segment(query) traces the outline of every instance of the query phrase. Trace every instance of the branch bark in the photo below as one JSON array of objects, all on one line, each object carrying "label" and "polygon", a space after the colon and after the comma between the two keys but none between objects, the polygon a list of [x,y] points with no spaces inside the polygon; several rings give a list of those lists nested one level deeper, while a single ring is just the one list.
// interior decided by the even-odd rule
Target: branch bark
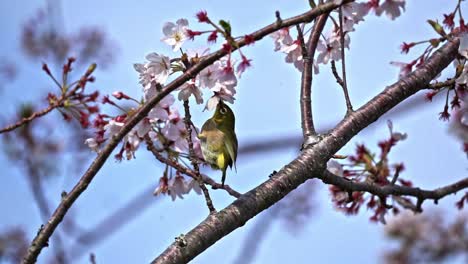
[{"label": "branch bark", "polygon": [[312,110],[312,89],[313,67],[313,61],[317,45],[329,15],[329,11],[317,18],[307,44],[307,48],[303,46],[303,52],[304,68],[302,72],[301,83],[301,88],[300,103],[302,127],[304,140],[304,147],[311,143],[315,142],[316,133],[313,121]]},{"label": "branch bark", "polygon": [[389,86],[363,106],[354,112],[346,116],[335,128],[318,143],[305,148],[298,157],[262,184],[241,196],[230,205],[221,211],[208,217],[184,236],[184,245],[174,242],[151,263],[186,263],[191,260],[216,242],[237,228],[241,227],[249,220],[281,199],[287,194],[309,179],[321,176],[325,169],[327,160],[359,132],[372,123],[392,108],[418,91],[425,88],[441,71],[451,63],[457,54],[459,40],[447,43],[434,53],[423,66],[394,84]]},{"label": "branch bark", "polygon": [[[26,255],[23,260],[23,264],[30,263],[35,263],[42,249],[46,247],[49,239],[68,211],[76,200],[86,189],[112,152],[127,133],[140,122],[159,101],[173,91],[190,79],[195,77],[199,72],[224,56],[228,53],[225,49],[221,49],[213,53],[204,57],[196,64],[180,76],[167,85],[159,94],[155,96],[142,106],[128,121],[117,134],[114,135],[104,147],[71,191],[67,194],[63,196],[61,202],[45,225],[41,226],[31,244]],[[302,23],[311,21],[320,15],[330,11],[340,6],[333,2],[330,2],[319,6],[300,15],[288,19],[273,23],[248,35],[255,40],[259,40],[268,35],[280,29]],[[246,45],[245,37],[237,42],[232,48],[231,52]],[[340,4],[346,4],[354,0],[345,0]]]}]

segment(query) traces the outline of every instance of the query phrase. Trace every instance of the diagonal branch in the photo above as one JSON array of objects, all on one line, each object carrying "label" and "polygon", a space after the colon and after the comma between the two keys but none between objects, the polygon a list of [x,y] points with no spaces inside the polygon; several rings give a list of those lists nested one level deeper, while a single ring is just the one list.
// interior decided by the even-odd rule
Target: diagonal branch
[{"label": "diagonal branch", "polygon": [[[195,76],[202,70],[229,53],[225,50],[221,49],[213,53],[204,57],[196,64],[180,76],[167,85],[160,93],[152,98],[139,109],[128,121],[117,134],[112,137],[86,171],[79,181],[69,193],[63,197],[59,205],[54,212],[47,223],[39,229],[37,235],[33,240],[22,263],[35,263],[42,249],[46,247],[49,239],[68,211],[76,200],[85,190],[111,154],[115,148],[128,132],[140,122],[159,101],[180,86]],[[331,11],[339,6],[334,2],[330,2],[319,6],[300,15],[285,20],[281,20],[281,23],[273,23],[248,35],[255,40],[259,40],[268,35],[280,29],[302,23],[311,21],[322,14]],[[249,43],[243,38],[232,47],[232,51],[244,46]],[[350,0],[345,0],[340,4],[345,4],[354,1]]]},{"label": "diagonal branch", "polygon": [[216,242],[234,230],[242,226],[249,220],[281,199],[300,185],[310,178],[318,177],[323,174],[327,160],[359,132],[372,123],[392,108],[418,91],[425,88],[439,73],[453,61],[457,54],[459,40],[447,43],[434,53],[423,66],[391,86],[389,86],[367,103],[356,111],[348,115],[327,135],[319,142],[304,149],[298,157],[262,184],[246,193],[220,212],[212,214],[184,236],[185,244],[173,243],[151,263],[187,263]]},{"label": "diagonal branch", "polygon": [[3,133],[11,131],[26,124],[27,124],[35,119],[43,116],[47,114],[56,108],[61,106],[62,105],[55,103],[57,104],[52,104],[43,110],[32,113],[29,117],[25,117],[13,124],[7,126],[1,129],[0,130],[0,134]]}]

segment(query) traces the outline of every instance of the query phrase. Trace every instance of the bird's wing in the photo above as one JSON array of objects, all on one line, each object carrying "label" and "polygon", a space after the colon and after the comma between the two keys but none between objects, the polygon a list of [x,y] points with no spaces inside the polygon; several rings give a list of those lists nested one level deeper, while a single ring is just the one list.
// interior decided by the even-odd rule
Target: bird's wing
[{"label": "bird's wing", "polygon": [[232,139],[232,144],[228,144],[227,142],[229,141],[225,140],[224,143],[226,148],[236,171],[237,171],[236,167],[236,163],[237,155],[238,144],[236,136],[234,132],[229,131],[225,133],[227,133],[227,137],[230,139]]},{"label": "bird's wing", "polygon": [[198,135],[198,138],[203,141],[206,141],[207,137],[206,131],[208,130],[212,130],[212,129],[216,128],[216,124],[215,123],[212,119],[208,119],[203,125],[201,131]]}]

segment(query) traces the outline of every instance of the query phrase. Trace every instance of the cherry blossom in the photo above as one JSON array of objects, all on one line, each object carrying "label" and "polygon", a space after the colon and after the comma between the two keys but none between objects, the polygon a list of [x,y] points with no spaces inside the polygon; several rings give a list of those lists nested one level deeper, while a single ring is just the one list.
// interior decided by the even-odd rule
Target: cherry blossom
[{"label": "cherry blossom", "polygon": [[455,108],[452,112],[452,118],[450,123],[449,130],[452,134],[458,138],[464,143],[468,143],[468,93],[460,93],[460,108]]},{"label": "cherry blossom", "polygon": [[146,66],[149,72],[155,76],[153,77],[155,81],[161,84],[165,83],[171,71],[170,62],[170,61],[169,57],[168,57],[154,52],[147,55],[146,58],[149,62],[146,65]]},{"label": "cherry blossom", "polygon": [[89,138],[85,140],[85,144],[92,150],[96,152],[99,152],[99,145],[96,139],[94,138]]},{"label": "cherry blossom", "polygon": [[206,68],[200,72],[199,77],[200,87],[209,89],[214,88],[214,87],[218,81],[217,76],[218,76],[218,72],[222,70],[222,65],[221,61],[216,61],[216,62]]},{"label": "cherry blossom", "polygon": [[143,138],[151,129],[151,123],[149,118],[145,118],[140,122],[139,122],[135,128],[136,133],[139,137]]},{"label": "cherry blossom", "polygon": [[332,159],[327,162],[327,170],[328,170],[332,173],[338,176],[344,177],[344,172],[343,168],[341,164],[335,160]]},{"label": "cherry blossom", "polygon": [[[151,53],[146,56],[148,62],[144,64],[138,63],[134,63],[134,68],[139,74],[139,79],[145,91],[149,90],[156,91],[156,83],[164,84],[167,80],[171,72],[171,68],[170,61],[169,57],[155,53]],[[152,97],[149,95],[148,99]],[[151,95],[154,96],[154,94]]]},{"label": "cherry blossom", "polygon": [[178,19],[175,24],[171,22],[166,22],[163,27],[163,32],[165,36],[161,40],[172,47],[174,51],[175,51],[179,50],[183,43],[188,39],[187,32],[186,32],[188,28],[188,20],[184,19]]},{"label": "cherry blossom", "polygon": [[287,28],[283,28],[271,34],[272,39],[273,38],[275,46],[275,51],[279,51],[283,49],[284,46],[287,46],[292,44],[293,40],[289,33],[289,29]]},{"label": "cherry blossom", "polygon": [[299,40],[297,40],[293,42],[292,41],[291,45],[284,45],[281,51],[287,54],[286,59],[285,57],[285,62],[289,63],[293,63],[293,64],[299,71],[303,71],[304,67],[301,44],[300,44]]},{"label": "cherry blossom", "polygon": [[178,90],[180,90],[179,94],[178,95],[178,99],[182,101],[188,100],[191,95],[193,94],[198,105],[203,103],[203,99],[201,90],[197,87],[194,80],[190,80],[183,84]]},{"label": "cherry blossom", "polygon": [[341,45],[338,39],[330,37],[331,38],[327,38],[325,42],[323,41],[319,41],[317,46],[317,50],[319,53],[317,57],[317,62],[319,63],[326,64],[331,60],[332,60],[336,61],[341,59]]},{"label": "cherry blossom", "polygon": [[106,132],[107,137],[109,138],[116,134],[121,130],[124,125],[124,123],[122,122],[118,122],[112,119],[113,120],[110,120],[108,124],[104,126],[104,129]]},{"label": "cherry blossom", "polygon": [[347,18],[357,24],[358,22],[363,21],[364,21],[364,16],[365,16],[369,13],[370,7],[367,3],[360,3],[352,2],[342,6],[343,17]]},{"label": "cherry blossom", "polygon": [[174,104],[175,100],[173,96],[173,95],[170,94],[166,96],[149,112],[148,117],[151,123],[153,123],[159,121],[167,121],[169,118],[169,108]]},{"label": "cherry blossom", "polygon": [[138,148],[141,141],[136,130],[132,130],[125,136],[124,141],[124,147],[127,161],[128,160],[130,160],[135,157],[135,153]]},{"label": "cherry blossom", "polygon": [[176,200],[176,198],[183,199],[184,199],[183,195],[188,194],[192,189],[196,193],[200,195],[202,193],[198,183],[196,180],[192,179],[188,181],[178,172],[177,172],[176,176],[172,178],[169,180],[167,185],[168,189],[168,193],[170,194],[172,201]]},{"label": "cherry blossom", "polygon": [[375,9],[376,15],[379,16],[384,13],[385,13],[387,17],[393,20],[401,15],[401,8],[404,12],[405,10],[405,0],[386,0],[385,2]]},{"label": "cherry blossom", "polygon": [[406,133],[396,132],[393,131],[393,122],[391,120],[387,120],[387,125],[389,129],[392,140],[394,140],[396,144],[396,142],[406,140],[408,136],[407,135]]},{"label": "cherry blossom", "polygon": [[187,193],[191,190],[192,190],[199,195],[203,194],[202,193],[202,191],[197,181],[193,179],[187,184]]},{"label": "cherry blossom", "polygon": [[399,62],[390,62],[391,65],[398,67],[400,67],[399,78],[400,79],[404,77],[411,72],[413,67],[416,63],[418,61],[413,61],[409,63]]},{"label": "cherry blossom", "polygon": [[160,178],[158,187],[153,191],[153,195],[166,194],[168,193],[169,187],[168,179],[166,175],[165,175]]},{"label": "cherry blossom", "polygon": [[240,79],[242,74],[249,66],[250,68],[252,59],[249,59],[242,54],[241,57],[242,61],[238,64],[236,72],[239,77]]},{"label": "cherry blossom", "polygon": [[213,110],[221,99],[228,102],[233,103],[235,99],[234,96],[236,94],[237,78],[234,72],[232,64],[234,63],[228,59],[223,59],[216,62],[212,65],[208,67],[200,73],[199,77],[200,83],[200,87],[209,88],[214,94],[208,101],[204,109]]}]

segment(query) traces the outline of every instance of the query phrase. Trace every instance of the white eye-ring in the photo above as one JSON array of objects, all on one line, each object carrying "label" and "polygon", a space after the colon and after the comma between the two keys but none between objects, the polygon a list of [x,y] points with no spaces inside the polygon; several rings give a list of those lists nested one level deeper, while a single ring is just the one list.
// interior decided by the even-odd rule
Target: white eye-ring
[{"label": "white eye-ring", "polygon": [[220,108],[220,113],[223,114],[224,114],[228,111],[223,107]]}]

